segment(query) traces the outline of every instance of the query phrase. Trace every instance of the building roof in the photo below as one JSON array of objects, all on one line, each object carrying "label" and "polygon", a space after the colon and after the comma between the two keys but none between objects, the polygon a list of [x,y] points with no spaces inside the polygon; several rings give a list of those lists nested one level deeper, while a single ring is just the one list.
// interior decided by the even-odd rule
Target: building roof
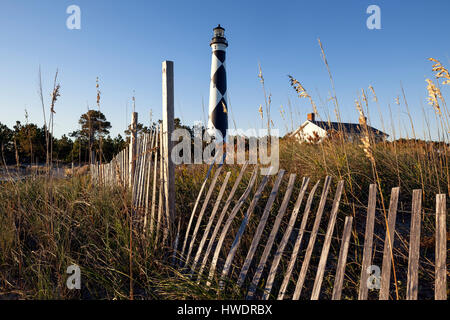
[{"label": "building roof", "polygon": [[[302,130],[307,123],[311,123],[321,128],[326,131],[332,130],[335,131],[342,131],[346,133],[353,134],[358,134],[358,135],[363,133],[363,128],[360,124],[352,123],[331,122],[327,121],[314,121],[308,120],[290,135],[293,136],[297,134],[301,130]],[[375,135],[388,137],[389,135],[377,129],[367,125],[369,132]]]},{"label": "building roof", "polygon": [[[360,124],[352,123],[329,122],[327,121],[309,121],[327,131],[329,130],[342,131],[346,132],[347,133],[361,134],[363,130],[363,128]],[[367,125],[368,131],[376,135],[383,135],[387,136],[389,135],[377,129]]]}]

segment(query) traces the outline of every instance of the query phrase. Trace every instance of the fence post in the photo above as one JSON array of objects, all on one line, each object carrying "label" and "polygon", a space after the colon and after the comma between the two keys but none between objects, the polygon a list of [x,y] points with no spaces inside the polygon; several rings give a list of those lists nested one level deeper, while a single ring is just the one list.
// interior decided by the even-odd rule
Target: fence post
[{"label": "fence post", "polygon": [[341,246],[336,271],[335,279],[332,296],[332,300],[341,300],[342,290],[344,278],[347,259],[348,250],[352,228],[353,216],[346,216],[345,220],[344,229],[341,242]]},{"label": "fence post", "polygon": [[163,109],[163,140],[164,144],[163,148],[164,152],[164,169],[165,180],[166,207],[168,220],[168,226],[170,231],[174,231],[175,211],[175,167],[171,157],[173,145],[171,138],[174,128],[174,78],[173,61],[163,61],[162,66],[162,87]]},{"label": "fence post", "polygon": [[437,194],[436,197],[436,250],[435,254],[436,258],[435,263],[435,300],[447,300],[447,276],[446,263],[447,249],[446,244],[447,240],[446,231],[446,217],[447,213],[446,206],[446,194]]},{"label": "fence post", "polygon": [[406,300],[417,300],[418,294],[418,272],[420,253],[420,234],[421,228],[422,194],[422,190],[413,190],[412,209],[412,214],[411,219],[409,251],[408,268]]},{"label": "fence post", "polygon": [[367,280],[370,275],[366,272],[372,263],[373,245],[374,226],[376,209],[377,184],[371,184],[369,190],[369,196],[366,221],[365,232],[364,248],[362,262],[359,291],[358,296],[358,300],[367,300],[368,294]]},{"label": "fence post", "polygon": [[133,111],[132,115],[131,130],[131,135],[129,152],[129,187],[132,188],[133,184],[135,170],[136,162],[136,154],[137,130],[138,113]]},{"label": "fence post", "polygon": [[395,227],[399,194],[400,189],[401,188],[397,187],[392,189],[390,203],[387,220],[383,255],[380,284],[379,300],[389,300],[389,294],[391,274],[391,269],[394,262],[393,250],[394,246]]}]

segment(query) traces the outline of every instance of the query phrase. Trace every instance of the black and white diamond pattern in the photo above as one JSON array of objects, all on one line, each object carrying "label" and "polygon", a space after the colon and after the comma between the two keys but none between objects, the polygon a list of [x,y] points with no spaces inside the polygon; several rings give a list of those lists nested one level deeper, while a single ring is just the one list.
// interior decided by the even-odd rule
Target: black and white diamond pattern
[{"label": "black and white diamond pattern", "polygon": [[222,133],[222,136],[225,140],[228,123],[227,97],[226,99],[227,89],[226,72],[225,63],[226,51],[218,49],[213,51],[212,57],[211,72],[210,99],[209,102],[209,127],[217,129]]}]

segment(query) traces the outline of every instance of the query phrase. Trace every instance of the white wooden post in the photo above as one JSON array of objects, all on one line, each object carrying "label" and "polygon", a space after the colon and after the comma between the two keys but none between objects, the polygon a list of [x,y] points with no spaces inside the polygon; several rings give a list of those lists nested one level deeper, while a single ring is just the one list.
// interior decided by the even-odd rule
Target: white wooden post
[{"label": "white wooden post", "polygon": [[435,300],[447,300],[447,267],[446,263],[447,259],[447,242],[446,219],[447,212],[446,205],[446,194],[437,194],[436,197],[436,230],[435,267]]},{"label": "white wooden post", "polygon": [[171,157],[173,145],[171,139],[174,128],[174,78],[173,61],[163,61],[162,66],[162,87],[163,109],[163,140],[164,144],[163,148],[164,154],[164,165],[166,204],[167,216],[169,220],[169,227],[171,231],[174,231],[175,216],[175,167]]}]

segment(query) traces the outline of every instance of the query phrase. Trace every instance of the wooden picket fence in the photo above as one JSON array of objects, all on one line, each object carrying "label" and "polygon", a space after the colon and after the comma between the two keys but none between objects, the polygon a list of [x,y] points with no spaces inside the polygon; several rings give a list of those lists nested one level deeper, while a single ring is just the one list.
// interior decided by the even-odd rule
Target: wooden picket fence
[{"label": "wooden picket fence", "polygon": [[[245,292],[247,299],[282,299],[286,298],[299,299],[304,289],[314,250],[320,243],[316,241],[318,236],[323,237],[320,259],[318,263],[310,297],[313,301],[319,299],[326,271],[331,272],[327,265],[335,265],[332,300],[341,300],[353,222],[353,216],[345,216],[342,235],[338,238],[340,249],[337,261],[329,262],[329,252],[334,233],[344,186],[343,180],[338,182],[331,208],[326,233],[323,235],[318,232],[331,188],[331,176],[325,179],[315,215],[310,212],[321,181],[316,182],[310,191],[300,220],[299,212],[306,197],[308,186],[311,182],[309,178],[304,177],[292,211],[287,213],[288,205],[293,194],[296,175],[291,174],[280,206],[273,223],[268,225],[269,216],[278,193],[285,171],[281,169],[276,177],[262,212],[257,218],[253,216],[256,206],[263,208],[259,202],[270,177],[266,176],[262,177],[239,225],[238,213],[256,186],[258,167],[254,168],[246,189],[230,209],[237,189],[248,166],[244,164],[225,202],[222,201],[232,172],[225,173],[212,210],[207,210],[218,181],[222,173],[222,167],[218,168],[210,179],[209,190],[205,188],[206,182],[202,185],[185,230],[180,231],[184,238],[178,247],[178,236],[174,248],[181,264],[202,283],[209,287],[214,279],[219,279],[219,288],[223,291],[227,282],[233,281]],[[391,194],[386,216],[379,214],[384,223],[384,242],[381,273],[374,283],[380,300],[388,300],[390,296],[394,256],[393,245],[396,241],[396,220],[399,197],[399,188],[393,188]],[[419,277],[420,237],[422,214],[422,190],[413,190],[410,224],[406,300],[414,300],[418,299]],[[447,214],[445,194],[438,194],[436,198],[435,273],[435,300],[447,300],[446,244],[447,240],[446,221]],[[382,211],[377,208],[377,185],[370,185],[364,238],[363,255],[359,285],[358,300],[368,300],[368,279],[371,273],[374,253],[374,229],[376,212]],[[249,222],[253,219],[258,223],[256,231],[248,232],[246,236],[252,238],[244,263],[236,264],[235,257]],[[288,223],[284,230],[280,229],[283,217],[290,214]],[[301,267],[297,271],[298,277],[294,279],[294,270],[302,255]],[[312,230],[305,230],[309,219],[314,219]],[[301,243],[306,233],[310,235],[307,244]],[[232,231],[231,225],[236,222],[240,228],[236,231]],[[256,255],[258,247],[265,247],[261,255]],[[290,257],[281,265],[282,258],[290,253]],[[225,245],[227,237],[233,240],[231,245]],[[293,232],[298,221],[300,226]],[[300,254],[306,244],[306,250]],[[289,242],[291,250],[287,250]]]},{"label": "wooden picket fence", "polygon": [[142,232],[148,232],[158,240],[163,233],[163,242],[165,243],[168,238],[170,221],[168,214],[165,189],[166,181],[163,150],[161,147],[163,139],[161,125],[158,125],[148,133],[141,134],[122,151],[115,156],[110,163],[102,164],[97,163],[92,165],[90,169],[92,178],[95,183],[104,186],[121,186],[126,190],[131,191],[132,211],[136,221],[141,222]]}]

